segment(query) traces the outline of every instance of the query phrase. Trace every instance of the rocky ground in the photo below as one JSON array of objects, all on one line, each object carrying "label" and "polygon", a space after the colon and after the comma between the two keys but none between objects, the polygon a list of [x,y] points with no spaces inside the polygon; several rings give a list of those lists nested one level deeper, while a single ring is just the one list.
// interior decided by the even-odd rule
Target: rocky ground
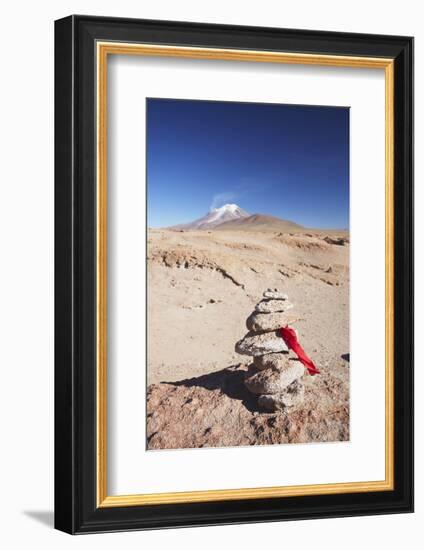
[{"label": "rocky ground", "polygon": [[334,362],[325,367],[321,367],[321,374],[313,377],[305,373],[302,381],[306,387],[304,402],[287,413],[280,411],[271,413],[258,405],[258,400],[245,388],[244,381],[249,368],[242,364],[201,376],[176,382],[151,385],[148,391],[148,449],[190,448],[291,443],[342,441],[349,439],[349,410],[347,369],[343,363],[335,358]]},{"label": "rocky ground", "polygon": [[[284,233],[261,232],[193,231],[189,232],[150,230],[148,246],[148,362],[147,431],[149,449],[155,449],[347,440],[349,436],[349,244],[347,233],[311,232]],[[288,294],[294,306],[290,312],[302,346],[320,370],[320,375],[311,376],[307,373],[301,378],[305,388],[304,400],[289,411],[270,412],[260,407],[257,398],[247,390],[244,380],[251,368],[249,358],[238,355],[233,347],[247,332],[245,323],[266,287],[276,287]]]}]

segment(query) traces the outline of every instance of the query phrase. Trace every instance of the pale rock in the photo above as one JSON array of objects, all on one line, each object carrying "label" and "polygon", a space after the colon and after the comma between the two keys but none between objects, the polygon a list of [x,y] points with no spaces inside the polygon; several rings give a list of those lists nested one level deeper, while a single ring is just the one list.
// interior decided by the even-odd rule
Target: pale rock
[{"label": "pale rock", "polygon": [[263,293],[263,297],[269,299],[286,300],[288,299],[288,295],[284,293],[280,292],[277,289],[273,290],[269,289]]},{"label": "pale rock", "polygon": [[259,395],[258,402],[259,406],[273,412],[297,406],[304,401],[305,388],[299,381],[295,381],[283,392],[277,394]]},{"label": "pale rock", "polygon": [[250,392],[256,394],[278,394],[284,392],[285,389],[296,380],[303,376],[304,372],[304,368],[301,363],[291,362],[291,364],[286,363],[285,365],[280,368],[273,367],[256,373],[245,379],[245,385]]},{"label": "pale rock", "polygon": [[287,352],[288,349],[282,337],[278,335],[277,331],[261,333],[258,334],[252,333],[247,333],[243,339],[236,343],[235,348],[236,352],[242,355],[257,356],[269,353],[283,352]]},{"label": "pale rock", "polygon": [[255,311],[261,313],[265,313],[284,312],[292,308],[294,304],[292,304],[286,300],[274,299],[265,299],[258,303],[255,307]]},{"label": "pale rock", "polygon": [[253,312],[246,321],[246,326],[249,331],[273,331],[292,323],[296,321],[296,317],[292,314],[287,314],[286,312],[264,313]]},{"label": "pale rock", "polygon": [[290,359],[287,352],[281,353],[272,353],[254,357],[253,362],[254,366],[259,370],[264,370],[269,368],[284,369],[295,364],[298,364],[298,361]]}]

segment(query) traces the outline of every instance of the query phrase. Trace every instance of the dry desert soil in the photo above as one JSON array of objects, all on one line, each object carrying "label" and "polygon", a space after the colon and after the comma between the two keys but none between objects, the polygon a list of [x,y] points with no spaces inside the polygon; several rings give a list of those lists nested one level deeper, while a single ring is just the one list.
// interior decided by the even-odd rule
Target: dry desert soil
[{"label": "dry desert soil", "polygon": [[[217,230],[191,231],[150,229],[148,235],[148,282],[147,449],[159,449],[345,440],[349,439],[349,236],[347,232],[301,230],[292,232]],[[235,353],[234,346],[247,332],[245,321],[267,288],[277,288],[288,295],[294,306],[290,313],[299,320],[293,323],[303,348],[321,371],[321,375],[311,376],[305,371],[303,378],[306,390],[304,403],[293,410],[271,413],[260,409],[254,397],[246,390],[243,381],[250,364],[249,358]]]}]

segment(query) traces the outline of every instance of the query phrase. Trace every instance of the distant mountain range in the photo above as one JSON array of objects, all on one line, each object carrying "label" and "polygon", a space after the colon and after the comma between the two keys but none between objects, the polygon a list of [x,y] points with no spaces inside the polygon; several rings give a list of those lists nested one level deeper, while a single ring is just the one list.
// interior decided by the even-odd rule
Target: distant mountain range
[{"label": "distant mountain range", "polygon": [[167,229],[180,230],[213,230],[264,231],[286,231],[303,229],[303,227],[293,222],[272,216],[260,214],[250,214],[235,204],[226,204],[219,208],[214,208],[204,216],[191,222],[170,227]]}]

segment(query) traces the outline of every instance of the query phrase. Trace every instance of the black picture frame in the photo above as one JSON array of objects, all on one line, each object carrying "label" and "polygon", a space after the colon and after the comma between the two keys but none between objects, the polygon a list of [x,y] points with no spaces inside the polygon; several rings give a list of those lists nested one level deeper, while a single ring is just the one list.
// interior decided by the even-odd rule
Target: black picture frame
[{"label": "black picture frame", "polygon": [[[413,512],[413,121],[413,39],[409,37],[202,24],[73,15],[55,22],[55,528],[72,534],[81,533],[272,521]],[[98,40],[309,53],[343,56],[380,57],[394,59],[394,300],[395,322],[394,362],[394,490],[372,492],[140,506],[97,507],[96,489],[96,161],[95,44]]]}]

